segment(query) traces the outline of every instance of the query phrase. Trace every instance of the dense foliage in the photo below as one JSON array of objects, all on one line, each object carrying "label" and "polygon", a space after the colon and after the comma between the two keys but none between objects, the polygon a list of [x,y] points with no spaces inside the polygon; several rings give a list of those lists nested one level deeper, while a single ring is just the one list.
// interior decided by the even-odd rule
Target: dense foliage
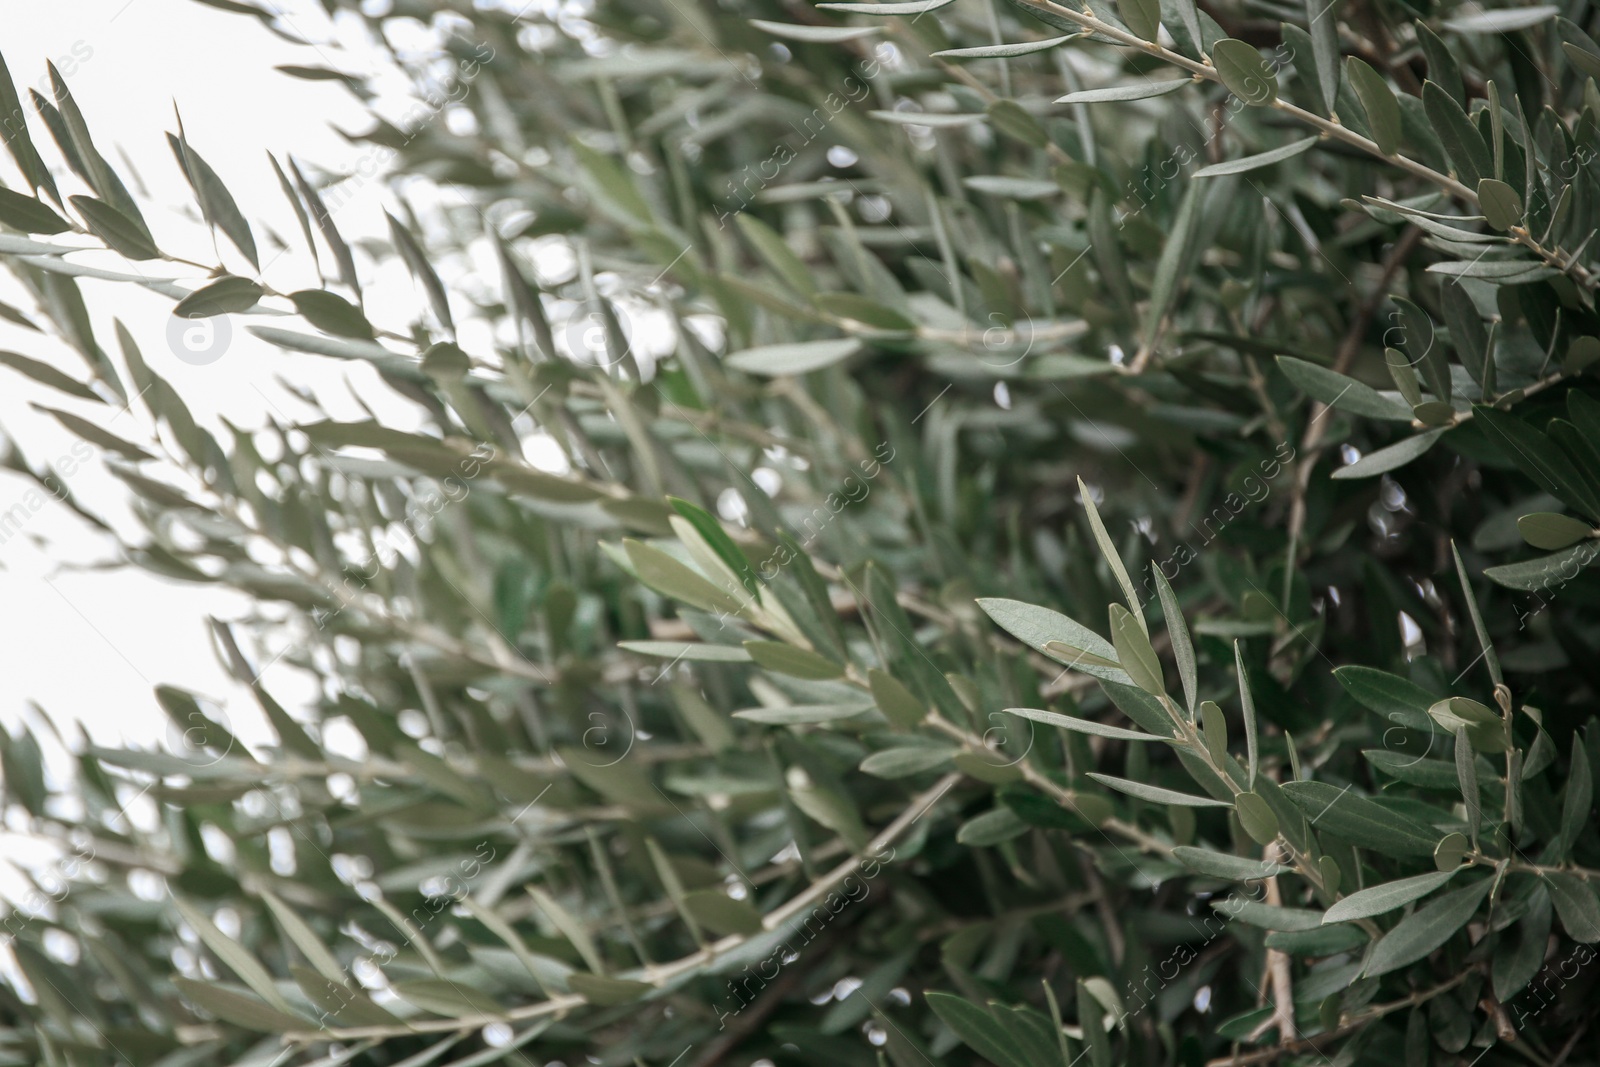
[{"label": "dense foliage", "polygon": [[[3,739],[7,821],[60,844],[36,898],[4,918],[0,1062],[24,1064],[814,1064],[1597,1064],[1600,838],[1594,817],[1600,531],[1600,247],[1600,28],[1588,4],[1498,8],[1384,0],[1121,0],[1117,2],[568,0],[541,4],[328,0],[414,78],[420,102],[404,124],[375,121],[366,168],[344,175],[273,157],[299,227],[281,244],[224,180],[253,155],[172,135],[174,162],[194,192],[193,225],[149,221],[61,76],[23,102],[0,76],[13,176],[0,194],[0,255],[33,301],[0,309],[35,345],[0,359],[128,485],[145,528],[125,557],[169,579],[244,590],[257,614],[214,624],[218,654],[259,706],[220,708],[175,687],[157,691],[175,726],[160,749],[76,748],[77,779],[48,783],[31,733]],[[287,351],[346,361],[374,416],[235,426],[192,414],[162,369],[246,330]],[[176,301],[172,343],[99,320],[90,285],[139,284]],[[381,177],[389,241],[345,239],[338,208]],[[391,259],[410,271],[409,319],[383,322],[364,290]],[[282,707],[256,673],[276,655],[317,682],[314,706]],[[9,465],[77,504],[23,446]],[[292,36],[263,4],[203,0]],[[261,715],[278,743],[247,746],[229,725]],[[316,65],[289,72],[366,94],[362,80]],[[390,48],[426,27],[436,52]]]}]

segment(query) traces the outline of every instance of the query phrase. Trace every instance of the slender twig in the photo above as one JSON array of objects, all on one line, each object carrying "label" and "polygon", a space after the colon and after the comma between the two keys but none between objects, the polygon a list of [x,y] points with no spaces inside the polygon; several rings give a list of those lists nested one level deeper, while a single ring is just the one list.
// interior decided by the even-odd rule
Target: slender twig
[{"label": "slender twig", "polygon": [[[1272,992],[1273,1010],[1270,1016],[1251,1032],[1251,1039],[1257,1038],[1270,1029],[1276,1029],[1280,1045],[1292,1040],[1297,1036],[1293,992],[1291,959],[1283,950],[1269,947],[1267,951],[1267,970]],[[1277,877],[1273,876],[1265,880],[1267,904],[1271,906],[1282,906],[1283,900]],[[1263,850],[1263,862],[1278,863],[1284,854],[1275,840]]]},{"label": "slender twig", "polygon": [[[869,861],[882,862],[882,855],[961,779],[954,773],[943,776],[936,784],[915,797],[892,822],[871,839],[866,846],[808,885],[803,891],[763,917],[761,934],[729,935],[689,955],[669,963],[622,973],[619,977],[661,987],[711,965],[762,934],[771,933],[819,903],[830,892]],[[568,993],[500,1013],[484,1013],[447,1019],[422,1019],[398,1026],[345,1027],[286,1032],[283,1039],[297,1044],[401,1036],[414,1033],[465,1032],[499,1022],[511,1022],[565,1015],[590,1003],[584,995]]]},{"label": "slender twig", "polygon": [[1416,1007],[1458,986],[1476,972],[1468,967],[1440,985],[1350,1016],[1333,1029],[1321,1034],[1246,1053],[1223,1056],[1208,1061],[1205,1067],[1246,1067],[1250,1065],[1270,1063],[1283,1056],[1308,1051],[1320,1051],[1326,1043],[1348,1036],[1374,1021],[1394,1012]]},{"label": "slender twig", "polygon": [[[1356,316],[1351,321],[1337,351],[1332,368],[1336,373],[1345,373],[1355,358],[1378,307],[1388,295],[1392,281],[1421,239],[1423,231],[1411,225],[1405,230],[1386,256],[1378,282],[1359,306]],[[1291,484],[1291,502],[1287,527],[1291,564],[1296,554],[1306,517],[1305,498],[1322,441],[1328,429],[1330,407],[1318,401],[1313,407],[1300,444],[1294,480]]]}]

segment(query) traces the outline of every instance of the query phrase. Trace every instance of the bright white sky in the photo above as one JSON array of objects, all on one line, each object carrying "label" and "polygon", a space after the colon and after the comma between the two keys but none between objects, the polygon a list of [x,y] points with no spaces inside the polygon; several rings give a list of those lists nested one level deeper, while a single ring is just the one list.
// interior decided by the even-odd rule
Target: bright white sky
[{"label": "bright white sky", "polygon": [[[294,46],[252,19],[183,0],[78,0],[68,3],[14,5],[7,13],[3,52],[27,108],[27,87],[46,88],[46,59],[62,69],[103,155],[130,180],[123,152],[150,193],[140,204],[165,250],[212,262],[211,242],[180,212],[194,207],[165,140],[177,101],[190,142],[218,171],[253,224],[264,264],[276,255],[268,226],[292,245],[264,274],[279,291],[316,285],[296,224],[265,156],[268,149],[334,170],[351,169],[370,147],[350,145],[334,128],[360,132],[370,125],[364,105],[336,83],[297,80],[274,70],[275,65],[329,66],[362,73],[374,62],[351,26],[333,26],[314,0],[277,0],[291,27],[307,39],[350,41],[356,48]],[[40,723],[34,701],[67,730],[76,719],[99,741],[159,739],[166,724],[151,694],[154,684],[175,684],[224,701],[237,734],[260,737],[253,703],[222,672],[211,651],[205,617],[238,618],[248,606],[237,596],[196,586],[164,582],[134,568],[84,569],[117,560],[115,545],[86,528],[67,508],[50,500],[0,547],[0,724]],[[149,362],[221,436],[218,411],[245,426],[259,426],[270,412],[282,421],[309,419],[311,412],[272,381],[282,374],[344,408],[346,367],[287,355],[246,336],[237,322],[229,351],[209,366],[178,361],[165,342],[171,302],[127,284],[82,282],[102,346],[114,352],[113,314],[127,322]],[[66,407],[106,422],[116,409],[79,404],[0,367],[0,426],[37,467],[67,456],[76,439],[28,406],[31,400]],[[69,481],[83,503],[131,531],[122,485],[105,473],[98,456]],[[0,345],[84,376],[78,356],[56,341],[0,323]],[[345,235],[379,234],[387,191],[374,181],[336,211]],[[67,192],[84,192],[64,169],[40,119],[29,110],[33,138]],[[304,678],[281,665],[263,677],[291,708],[308,692]],[[33,483],[0,470],[0,514],[22,501]],[[145,441],[138,417],[124,414],[109,428]],[[5,278],[0,297],[28,309],[22,291]],[[7,155],[0,166],[6,185],[25,189]],[[164,271],[192,286],[198,275]],[[258,664],[272,658],[246,646]],[[168,264],[140,265],[151,276]]]}]

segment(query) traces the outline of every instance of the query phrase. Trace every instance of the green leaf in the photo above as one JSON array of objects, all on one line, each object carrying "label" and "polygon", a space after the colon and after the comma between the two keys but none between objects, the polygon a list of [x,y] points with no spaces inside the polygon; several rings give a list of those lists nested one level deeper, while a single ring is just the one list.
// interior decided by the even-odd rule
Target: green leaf
[{"label": "green leaf", "polygon": [[747,901],[733,899],[720,889],[705,889],[684,894],[683,905],[700,926],[720,936],[736,935],[751,936],[762,932],[764,928],[761,913]]},{"label": "green leaf", "polygon": [[1426,957],[1441,946],[1469,921],[1493,884],[1492,879],[1483,879],[1475,884],[1444,895],[1405,918],[1383,937],[1372,949],[1363,972],[1366,977],[1376,977],[1398,969]]},{"label": "green leaf", "polygon": [[425,1011],[446,1017],[464,1018],[497,1013],[500,1007],[492,998],[475,988],[445,979],[411,979],[393,984],[393,992],[403,1000]]},{"label": "green leaf", "polygon": [[1117,660],[1100,657],[1081,649],[1060,641],[1050,641],[1045,644],[1045,652],[1073,669],[1082,670],[1093,667],[1106,671],[1114,670],[1125,673],[1121,665]]},{"label": "green leaf", "polygon": [[1235,796],[1235,808],[1241,823],[1247,834],[1259,844],[1266,845],[1277,839],[1279,823],[1273,810],[1263,798],[1252,792],[1244,792]]},{"label": "green leaf", "polygon": [[1248,673],[1243,662],[1241,644],[1235,639],[1234,646],[1237,678],[1240,692],[1247,750],[1247,775],[1246,782],[1251,789],[1255,788],[1258,765],[1258,732],[1254,702],[1248,681]]},{"label": "green leaf", "polygon": [[1437,343],[1435,327],[1431,317],[1412,301],[1400,296],[1392,296],[1392,300],[1400,312],[1399,331],[1402,345],[1422,374],[1436,402],[1445,403],[1453,396],[1452,382],[1443,347]]},{"label": "green leaf", "polygon": [[1381,884],[1364,889],[1347,896],[1328,908],[1321,921],[1325,924],[1344,922],[1380,915],[1404,906],[1431,893],[1455,877],[1457,870],[1428,873]]},{"label": "green leaf", "polygon": [[863,342],[854,338],[774,345],[743,350],[727,356],[727,364],[735,369],[764,376],[786,376],[804,374],[839,363],[860,351]]},{"label": "green leaf", "polygon": [[1479,11],[1446,19],[1442,24],[1444,28],[1459,33],[1508,34],[1540,25],[1557,17],[1562,12],[1559,7],[1550,4],[1497,10]]},{"label": "green leaf", "polygon": [[136,461],[154,459],[153,455],[142,448],[115,435],[104,429],[98,424],[75,414],[38,404],[32,404],[35,409],[50,415],[63,425],[66,429],[90,443],[117,453],[125,458]]},{"label": "green leaf", "polygon": [[[1106,1006],[1094,994],[1088,980],[1079,977],[1077,981],[1077,1013],[1083,1041],[1090,1056],[1090,1067],[1112,1067],[1113,1055],[1110,1039],[1106,1031],[1103,1017]],[[997,1067],[1007,1066],[996,1061]]]},{"label": "green leaf", "polygon": [[1373,140],[1385,156],[1392,156],[1399,150],[1402,134],[1402,117],[1400,107],[1393,92],[1383,78],[1363,60],[1353,56],[1346,59],[1346,70],[1350,83],[1366,113]]},{"label": "green leaf", "polygon": [[875,120],[901,126],[923,126],[933,129],[951,129],[976,125],[986,120],[987,112],[939,112],[874,110],[867,113]]},{"label": "green leaf", "polygon": [[315,1007],[326,1015],[318,1017],[319,1029],[329,1018],[342,1026],[404,1026],[397,1017],[376,1005],[366,994],[353,987],[344,976],[330,978],[298,964],[291,964],[289,970],[296,983]]},{"label": "green leaf", "polygon": [[[1116,547],[1102,521],[1092,496],[1080,476],[1077,483],[1080,498],[1093,535],[1103,557],[1107,563],[1124,594],[1129,611],[1138,622],[1142,630],[1148,635],[1148,626],[1142,615],[1139,598]],[[1102,652],[1104,642],[1097,639],[1093,644],[1067,637],[1066,643],[1106,658],[1113,658],[1115,654],[1114,644],[1108,651]]]},{"label": "green leaf", "polygon": [[1460,283],[1448,282],[1441,285],[1443,315],[1458,356],[1472,377],[1482,388],[1485,396],[1493,392],[1494,368],[1489,358],[1489,338],[1478,310]]},{"label": "green leaf", "polygon": [[1083,104],[1103,102],[1123,102],[1155,98],[1169,94],[1194,84],[1191,79],[1179,79],[1134,83],[1130,84],[1075,91],[1058,98],[1054,102],[1060,104]]},{"label": "green leaf", "polygon": [[900,312],[855,292],[822,292],[813,297],[813,303],[819,310],[838,319],[856,322],[873,329],[901,333],[913,332],[916,324]]},{"label": "green leaf", "polygon": [[293,1011],[278,991],[269,973],[248,949],[222,933],[205,914],[180,896],[174,895],[170,898],[176,911],[214,955],[270,1006],[291,1016]]},{"label": "green leaf", "polygon": [[293,1014],[269,1006],[256,998],[215,983],[197,981],[175,975],[172,981],[185,999],[222,1020],[255,1032],[278,1034],[316,1029],[313,1025]]},{"label": "green leaf", "polygon": [[838,834],[853,848],[863,848],[867,840],[867,833],[853,802],[831,789],[811,787],[790,789],[789,794],[792,801],[806,816]]},{"label": "green leaf", "polygon": [[1062,190],[1058,184],[1052,181],[1019,178],[995,175],[979,175],[962,179],[964,186],[977,192],[1009,199],[1028,201],[1046,199],[1060,194]]},{"label": "green leaf", "polygon": [[1287,378],[1310,397],[1332,407],[1366,417],[1409,423],[1412,417],[1409,407],[1350,377],[1297,358],[1279,355],[1276,362]]},{"label": "green leaf", "polygon": [[1074,40],[1079,35],[1073,34],[1036,41],[969,47],[936,51],[931,54],[937,58],[955,59],[1010,58],[1050,50]]},{"label": "green leaf", "polygon": [[1308,930],[1270,932],[1264,939],[1265,946],[1296,956],[1322,958],[1355,951],[1364,948],[1369,942],[1368,936],[1364,930],[1354,926],[1335,925]]},{"label": "green leaf", "polygon": [[1294,781],[1283,785],[1282,790],[1309,819],[1314,829],[1330,833],[1347,841],[1389,856],[1432,856],[1442,835],[1431,827],[1343,788],[1317,781]]},{"label": "green leaf", "polygon": [[859,770],[877,777],[891,780],[922,773],[948,765],[954,750],[941,746],[918,744],[888,749],[868,755],[859,765]]},{"label": "green leaf", "polygon": [[1552,276],[1557,272],[1531,259],[1487,259],[1480,254],[1469,260],[1458,260],[1434,263],[1427,268],[1429,272],[1452,278],[1473,278],[1491,282],[1529,284]]},{"label": "green leaf", "polygon": [[908,731],[916,727],[926,718],[927,708],[898,679],[878,668],[868,670],[869,687],[878,708],[897,730]]},{"label": "green leaf", "polygon": [[1157,0],[1117,0],[1117,11],[1128,28],[1140,39],[1154,42],[1157,38],[1160,26],[1160,6]]},{"label": "green leaf", "polygon": [[[60,119],[70,145],[69,163],[73,163],[97,195],[148,241],[149,233],[136,205],[123,183],[101,155],[93,143],[83,115],[54,63],[46,63],[53,96],[58,106]],[[19,111],[12,114],[19,118],[23,114]]]},{"label": "green leaf", "polygon": [[490,460],[486,467],[491,477],[511,495],[553,502],[570,504],[600,501],[602,505],[621,503],[617,498],[607,497],[598,487],[579,480],[573,475],[556,475],[530,467],[518,460]]},{"label": "green leaf", "polygon": [[321,976],[331,981],[343,983],[346,977],[344,969],[322,941],[299,914],[267,889],[260,889],[259,894],[280,927]]},{"label": "green leaf", "polygon": [[1475,187],[1482,178],[1493,178],[1493,160],[1488,148],[1474,124],[1470,121],[1459,103],[1434,81],[1426,81],[1423,88],[1422,99],[1428,118],[1445,149],[1460,181],[1470,187]]},{"label": "green leaf", "polygon": [[604,1007],[611,1007],[634,1002],[654,991],[656,987],[639,981],[578,973],[568,976],[568,984],[572,992],[579,994],[592,1004]]},{"label": "green leaf", "polygon": [[1341,53],[1338,35],[1338,24],[1335,12],[1336,0],[1304,0],[1309,35],[1312,42],[1312,59],[1325,115],[1331,114],[1335,108],[1339,85],[1338,61]]},{"label": "green leaf", "polygon": [[971,847],[990,847],[1018,837],[1028,831],[1030,825],[1008,807],[997,807],[965,822],[957,831],[956,840],[961,844]]},{"label": "green leaf", "polygon": [[1437,870],[1441,872],[1454,871],[1460,867],[1470,847],[1470,843],[1464,834],[1451,833],[1444,836],[1439,842],[1434,851],[1434,860]]},{"label": "green leaf", "polygon": [[[998,598],[980,598],[977,602],[996,624],[1033,649],[1063,664],[1073,665],[1073,657],[1048,646],[1057,644],[1083,650],[1104,661],[1115,662],[1115,648],[1098,634],[1068,617],[1050,609],[1014,600]],[[1120,667],[1110,668],[1090,663],[1077,666],[1082,672],[1103,680],[1131,684],[1131,680]],[[1091,526],[1098,526],[1098,515],[1091,516]],[[1113,564],[1114,572],[1120,567],[1120,559]]]},{"label": "green leaf", "polygon": [[731,591],[724,590],[685,564],[660,550],[628,538],[623,544],[626,554],[640,580],[661,594],[685,603],[700,610],[715,613],[738,614],[744,605]]},{"label": "green leaf", "polygon": [[824,680],[838,677],[843,674],[843,666],[814,652],[779,641],[751,640],[744,642],[744,646],[758,666],[774,672],[808,680]]},{"label": "green leaf", "polygon": [[1157,562],[1152,561],[1152,576],[1156,584],[1171,645],[1178,668],[1188,710],[1192,721],[1195,713],[1198,696],[1197,664],[1191,637],[1176,596]]},{"label": "green leaf", "polygon": [[1321,913],[1311,909],[1288,907],[1263,903],[1242,896],[1231,896],[1223,899],[1210,901],[1210,906],[1228,917],[1262,929],[1277,931],[1301,931],[1317,929],[1321,922]]},{"label": "green leaf", "polygon": [[741,212],[735,219],[737,226],[766,264],[794,291],[808,298],[816,293],[816,285],[804,263],[796,256],[782,236],[765,223],[748,213]]},{"label": "green leaf", "polygon": [[90,386],[75,379],[49,364],[38,361],[14,352],[0,350],[0,365],[7,366],[37,382],[82,399],[98,402],[103,402]]},{"label": "green leaf", "polygon": [[1558,551],[1595,535],[1589,523],[1560,513],[1539,512],[1522,516],[1517,519],[1517,529],[1527,543],[1534,547],[1549,551]]},{"label": "green leaf", "polygon": [[749,19],[750,25],[769,34],[785,39],[811,43],[840,43],[878,35],[882,31],[882,27],[845,27],[785,24],[758,19]]},{"label": "green leaf", "polygon": [[870,3],[820,3],[815,6],[820,10],[830,10],[867,15],[920,15],[946,6],[955,0],[900,0],[900,2]]},{"label": "green leaf", "polygon": [[1552,903],[1568,935],[1576,941],[1587,944],[1600,941],[1600,902],[1592,885],[1575,874],[1553,873],[1544,877]]},{"label": "green leaf", "polygon": [[1574,577],[1600,554],[1600,540],[1590,539],[1559,552],[1524,562],[1485,568],[1484,575],[1501,586],[1529,592],[1540,592],[1554,587],[1559,588]]},{"label": "green leaf", "polygon": [[1564,793],[1557,853],[1560,858],[1569,858],[1581,832],[1591,823],[1594,798],[1591,767],[1587,746],[1578,742],[1572,747],[1569,772]]},{"label": "green leaf", "polygon": [[391,215],[385,210],[384,215],[387,222],[391,238],[413,277],[423,288],[437,320],[447,332],[454,334],[454,325],[445,288],[421,247],[410,233]]},{"label": "green leaf", "polygon": [[1043,710],[1024,708],[1006,708],[1006,713],[1041,723],[1085,734],[1129,741],[1176,741],[1173,737],[1117,727],[1078,717]]},{"label": "green leaf", "polygon": [[[1042,148],[1048,143],[1049,138],[1044,126],[1029,110],[1013,100],[997,99],[990,103],[986,111],[990,125],[1001,134],[1035,148]],[[1040,199],[1055,195],[1062,190],[1056,182],[1033,182],[1036,192],[1039,186],[1047,184],[1051,187],[1035,196],[1024,195],[1020,187],[1008,192],[1004,189],[979,190],[1016,199]],[[1007,179],[1002,181],[1028,183],[1028,179]]]},{"label": "green leaf", "polygon": [[1392,379],[1407,405],[1414,409],[1423,403],[1420,384],[1415,371],[1405,354],[1392,347],[1385,347],[1386,365]]},{"label": "green leaf", "polygon": [[1562,42],[1562,50],[1568,61],[1584,76],[1600,80],[1600,56],[1594,55],[1570,42]]},{"label": "green leaf", "polygon": [[1205,744],[1213,764],[1219,767],[1227,767],[1230,761],[1228,750],[1228,734],[1225,716],[1219,705],[1212,701],[1203,701],[1200,707],[1200,712]]},{"label": "green leaf", "polygon": [[1287,873],[1292,869],[1280,864],[1251,859],[1189,846],[1176,846],[1173,850],[1173,857],[1190,868],[1202,874],[1235,881],[1252,881]]},{"label": "green leaf", "polygon": [[1461,107],[1465,107],[1466,99],[1460,69],[1451,49],[1426,22],[1419,19],[1412,22],[1418,42],[1421,46],[1427,63],[1429,79],[1443,90],[1449,99]]},{"label": "green leaf", "polygon": [[457,905],[464,909],[477,921],[502,941],[523,965],[528,974],[534,978],[535,982],[543,986],[540,975],[548,970],[530,950],[511,924],[493,908],[476,900],[469,894],[463,893],[457,901]]},{"label": "green leaf", "polygon": [[1194,172],[1192,178],[1207,178],[1248,172],[1291,159],[1307,152],[1319,142],[1320,136],[1312,136],[1272,150],[1251,156],[1209,165]]},{"label": "green leaf", "polygon": [[0,112],[12,119],[0,123],[0,136],[31,188],[37,190],[43,186],[59,204],[60,198],[54,180],[38,153],[28,134],[24,110],[5,60],[0,59]]},{"label": "green leaf", "polygon": [[131,260],[140,261],[158,258],[161,254],[143,226],[105,202],[88,196],[72,196],[67,199],[83,218],[89,230],[112,250]]},{"label": "green leaf", "polygon": [[1401,467],[1429,451],[1447,429],[1441,428],[1430,430],[1404,438],[1398,442],[1363,456],[1354,462],[1334,470],[1329,477],[1340,480],[1372,477]]},{"label": "green leaf", "polygon": [[26,233],[37,234],[55,234],[67,231],[73,228],[70,223],[37,199],[8,189],[0,188],[0,222]]},{"label": "green leaf", "polygon": [[[1149,302],[1144,318],[1143,331],[1147,344],[1153,344],[1160,332],[1184,279],[1188,275],[1193,253],[1193,242],[1201,200],[1201,185],[1192,182],[1187,187],[1168,236],[1161,249],[1151,284]],[[1137,612],[1137,604],[1131,601],[1130,606]],[[1145,622],[1140,615],[1141,626]]]},{"label": "green leaf", "polygon": [[1462,697],[1453,697],[1433,703],[1428,710],[1430,717],[1448,732],[1464,730],[1474,749],[1491,754],[1503,753],[1507,748],[1505,726],[1499,714],[1478,702]]},{"label": "green leaf", "polygon": [[1455,750],[1454,755],[1459,789],[1463,798],[1472,846],[1477,849],[1481,818],[1481,799],[1476,770],[1474,747],[1469,743],[1466,727],[1455,730]]},{"label": "green leaf", "polygon": [[1498,657],[1486,628],[1458,548],[1453,539],[1451,545],[1453,557],[1461,587],[1481,650],[1482,655],[1493,683],[1499,685],[1502,681],[1502,673]]},{"label": "green leaf", "polygon": [[320,232],[334,256],[341,281],[353,292],[359,296],[361,289],[352,253],[333,221],[331,213],[317,190],[306,177],[294,157],[289,156],[289,165],[297,188]]},{"label": "green leaf", "polygon": [[1161,664],[1151,644],[1142,620],[1137,620],[1126,608],[1113,603],[1108,609],[1110,627],[1118,662],[1140,688],[1154,696],[1161,697],[1165,692]]},{"label": "green leaf", "polygon": [[1185,807],[1232,807],[1230,802],[1207,797],[1196,796],[1154,786],[1144,783],[1089,771],[1088,777],[1101,784],[1139,799],[1154,803],[1175,805]]},{"label": "green leaf", "polygon": [[318,329],[333,335],[371,341],[374,337],[373,328],[359,308],[335,294],[321,290],[303,290],[288,294],[297,311],[305,320]]},{"label": "green leaf", "polygon": [[[766,725],[797,725],[827,723],[858,717],[873,709],[871,704],[846,705],[791,705],[745,709],[733,712],[734,718]],[[779,646],[787,649],[791,646]]]},{"label": "green leaf", "polygon": [[723,528],[720,522],[704,509],[688,501],[669,496],[668,501],[676,512],[691,524],[722,564],[735,575],[744,588],[753,597],[759,597],[759,580],[748,559]]},{"label": "green leaf", "polygon": [[1480,206],[1490,226],[1498,231],[1507,231],[1522,221],[1523,207],[1520,196],[1510,185],[1489,176],[1478,181],[1477,192]]},{"label": "green leaf", "polygon": [[595,944],[583,924],[558,902],[541,888],[531,884],[524,887],[534,902],[560,934],[573,946],[590,970],[604,978],[607,970]]},{"label": "green leaf", "polygon": [[1527,913],[1515,926],[1515,939],[1506,944],[1506,935],[1502,934],[1502,941],[1491,961],[1491,974],[1494,996],[1503,1003],[1509,1003],[1537,974],[1542,967],[1548,950],[1552,921],[1552,909],[1549,892],[1545,886],[1539,885],[1529,897]]},{"label": "green leaf", "polygon": [[229,275],[220,278],[191,293],[175,305],[171,314],[180,318],[200,318],[245,311],[255,306],[264,293],[258,284],[248,279]]},{"label": "green leaf", "polygon": [[1539,487],[1563,500],[1584,515],[1600,520],[1600,501],[1571,459],[1554,441],[1517,416],[1484,406],[1474,408],[1476,419],[1492,442],[1499,445],[1506,458],[1536,482]]},{"label": "green leaf", "polygon": [[206,223],[223,231],[256,270],[261,270],[258,254],[251,229],[230,192],[215,171],[189,144],[182,130],[180,118],[180,132],[176,135],[168,134],[168,142],[194,192]]},{"label": "green leaf", "polygon": [[1212,60],[1225,86],[1237,97],[1250,106],[1266,106],[1277,100],[1278,88],[1276,77],[1255,47],[1239,40],[1227,38],[1216,42],[1212,50]]},{"label": "green leaf", "polygon": [[963,1042],[997,1067],[1032,1067],[1025,1047],[1010,1028],[1001,1024],[989,1011],[956,995],[931,991],[924,994],[929,1007]]}]

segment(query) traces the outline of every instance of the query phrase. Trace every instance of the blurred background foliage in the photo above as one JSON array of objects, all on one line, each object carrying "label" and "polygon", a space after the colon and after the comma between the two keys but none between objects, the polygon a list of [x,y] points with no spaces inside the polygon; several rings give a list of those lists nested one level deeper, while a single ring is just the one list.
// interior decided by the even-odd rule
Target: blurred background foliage
[{"label": "blurred background foliage", "polygon": [[[1041,0],[838,3],[575,0],[323,2],[353,12],[417,88],[412,120],[373,122],[371,168],[329,174],[283,153],[272,158],[299,230],[271,233],[218,175],[255,156],[171,134],[201,244],[149,223],[87,101],[0,86],[12,170],[0,195],[0,254],[33,300],[0,314],[76,349],[77,364],[0,353],[129,487],[144,527],[125,558],[170,579],[241,589],[258,610],[214,625],[217,654],[259,706],[221,708],[174,687],[157,690],[174,726],[161,747],[109,750],[73,740],[77,777],[48,780],[32,733],[4,738],[7,821],[60,847],[33,900],[5,917],[0,1060],[22,1064],[833,1064],[1600,1063],[1592,943],[1600,939],[1594,794],[1600,411],[1595,392],[1600,47],[1589,5],[1486,7],[1379,0],[1121,0],[1111,8]],[[227,424],[194,413],[141,353],[167,342],[96,322],[80,278],[142,285],[170,298],[203,349],[223,320],[278,347],[377,370],[367,417]],[[375,180],[390,206],[388,241],[345,239],[338,207]],[[271,655],[315,679],[319,700],[284,708],[258,679]],[[395,319],[368,308],[378,265],[398,259],[414,283]],[[279,255],[314,264],[321,287],[280,293],[262,275]],[[289,72],[364,96],[362,78],[320,65]],[[392,47],[395,31],[424,25],[439,45],[431,55]],[[293,36],[263,4],[201,0]],[[277,743],[241,743],[230,724],[260,715]],[[60,488],[15,447],[7,462]]]}]

